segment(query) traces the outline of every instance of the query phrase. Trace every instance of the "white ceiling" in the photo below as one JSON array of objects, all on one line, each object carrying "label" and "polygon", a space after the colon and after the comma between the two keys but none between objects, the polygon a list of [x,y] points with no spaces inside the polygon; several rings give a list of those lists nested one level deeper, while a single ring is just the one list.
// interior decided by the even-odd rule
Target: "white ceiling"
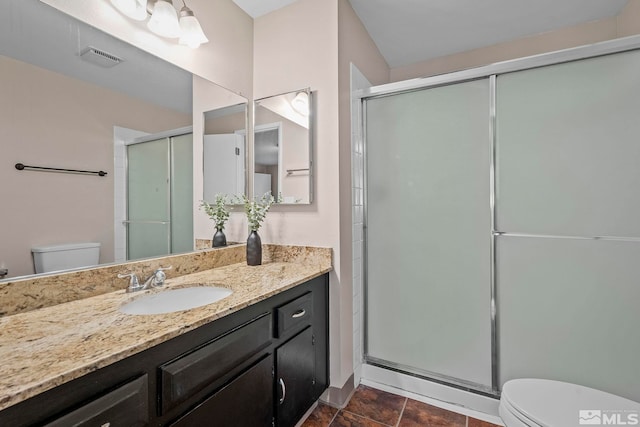
[{"label": "white ceiling", "polygon": [[[629,0],[349,0],[358,15],[390,67],[402,66],[438,57],[469,50],[599,19],[616,16]],[[233,0],[251,16],[256,17],[292,3],[292,0]]]},{"label": "white ceiling", "polygon": [[252,17],[255,18],[266,14],[273,11],[281,8],[295,2],[296,0],[233,0],[236,4]]}]

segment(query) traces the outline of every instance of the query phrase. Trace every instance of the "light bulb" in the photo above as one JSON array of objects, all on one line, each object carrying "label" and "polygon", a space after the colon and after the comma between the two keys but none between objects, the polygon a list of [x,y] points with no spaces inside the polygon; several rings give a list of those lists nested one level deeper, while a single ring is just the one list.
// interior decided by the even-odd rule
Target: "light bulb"
[{"label": "light bulb", "polygon": [[207,43],[208,39],[204,33],[199,22],[192,12],[188,7],[184,6],[180,12],[180,20],[179,18],[181,33],[179,43],[190,47],[191,48],[197,48],[203,43]]},{"label": "light bulb", "polygon": [[148,23],[148,28],[154,33],[160,36],[170,38],[176,38],[180,36],[180,28],[176,11],[172,4],[167,0],[157,0],[154,6],[152,15]]},{"label": "light bulb", "polygon": [[305,116],[309,116],[309,100],[307,92],[298,92],[294,98],[291,102],[292,108],[299,113]]}]

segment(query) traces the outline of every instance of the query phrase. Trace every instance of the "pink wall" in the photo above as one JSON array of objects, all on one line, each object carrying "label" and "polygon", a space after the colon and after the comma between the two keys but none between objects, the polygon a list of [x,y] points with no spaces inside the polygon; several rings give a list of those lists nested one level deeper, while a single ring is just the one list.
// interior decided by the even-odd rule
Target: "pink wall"
[{"label": "pink wall", "polygon": [[[0,135],[3,163],[0,169],[0,198],[4,201],[1,222],[3,229],[0,245],[0,260],[8,269],[12,277],[34,273],[30,247],[38,245],[81,242],[101,242],[101,262],[111,262],[114,258],[114,140],[113,127],[117,125],[150,133],[191,125],[191,116],[156,107],[134,98],[5,57],[0,57],[0,94]],[[25,171],[18,171],[13,167],[16,162],[39,166],[108,171],[108,176],[104,177]]]},{"label": "pink wall", "polygon": [[246,114],[242,113],[236,113],[220,118],[216,118],[207,120],[204,125],[205,127],[204,134],[212,134],[233,133],[238,130],[246,129]]},{"label": "pink wall", "polygon": [[[353,372],[353,352],[356,345],[353,341],[354,322],[359,322],[360,318],[354,319],[353,301],[359,304],[360,299],[354,298],[353,278],[354,274],[353,257],[352,184],[351,177],[352,159],[351,138],[352,134],[351,107],[351,83],[350,72],[352,63],[364,74],[373,85],[387,83],[389,78],[389,67],[372,40],[347,0],[338,0],[339,14],[338,24],[339,44],[338,56],[339,88],[339,158],[338,171],[340,178],[339,194],[340,202],[340,264],[342,268],[342,282],[343,292],[342,299],[349,304],[349,313],[343,313],[341,320],[341,328],[350,334],[351,346],[351,352],[341,354],[342,358],[351,357],[351,372]],[[360,325],[355,325],[357,330]]]},{"label": "pink wall", "polygon": [[280,166],[282,177],[282,185],[281,192],[284,197],[290,197],[305,203],[309,201],[309,191],[310,177],[309,173],[303,171],[287,174],[288,169],[309,168],[309,160],[308,129],[298,125],[288,120],[284,120],[282,134],[283,141],[282,162]]},{"label": "pink wall", "polygon": [[300,0],[288,6],[254,20],[254,95],[256,99],[310,87],[314,93],[315,105],[315,142],[314,151],[315,195],[314,202],[308,206],[273,207],[260,233],[264,242],[317,245],[334,248],[334,270],[330,276],[330,342],[331,356],[330,377],[332,385],[341,387],[352,372],[351,352],[352,348],[351,289],[347,278],[344,285],[340,259],[340,181],[338,173],[339,156],[338,111],[338,0]]},{"label": "pink wall", "polygon": [[599,42],[640,33],[640,0],[630,0],[619,16],[585,23],[557,30],[530,36],[486,47],[416,63],[407,66],[393,68],[390,72],[390,78],[392,82],[446,73],[490,64],[503,61]]},{"label": "pink wall", "polygon": [[617,18],[617,29],[618,37],[624,37],[632,35],[640,34],[640,0],[629,0],[627,4],[620,13]]}]

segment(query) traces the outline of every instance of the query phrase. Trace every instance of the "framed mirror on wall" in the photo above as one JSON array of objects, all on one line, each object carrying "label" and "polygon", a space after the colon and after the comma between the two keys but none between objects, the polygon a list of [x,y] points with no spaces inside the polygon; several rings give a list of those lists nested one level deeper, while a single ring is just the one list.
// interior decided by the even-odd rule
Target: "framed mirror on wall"
[{"label": "framed mirror on wall", "polygon": [[313,112],[312,91],[309,88],[255,100],[254,105],[254,155],[253,196],[259,198],[267,192],[280,199],[280,204],[311,204],[313,197],[312,122]]}]

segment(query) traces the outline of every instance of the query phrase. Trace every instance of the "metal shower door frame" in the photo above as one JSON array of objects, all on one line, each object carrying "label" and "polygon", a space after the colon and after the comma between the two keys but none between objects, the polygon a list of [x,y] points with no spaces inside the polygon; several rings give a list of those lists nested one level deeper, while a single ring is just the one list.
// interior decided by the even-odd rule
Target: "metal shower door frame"
[{"label": "metal shower door frame", "polygon": [[[363,153],[364,157],[363,180],[364,192],[363,203],[364,207],[363,230],[363,322],[364,340],[363,356],[365,363],[479,394],[499,398],[499,334],[498,327],[499,305],[497,298],[496,255],[496,241],[499,236],[517,235],[497,230],[496,215],[497,189],[496,184],[496,101],[497,79],[499,75],[602,56],[640,49],[640,36],[632,36],[623,38],[517,59],[431,77],[421,78],[371,87],[366,89],[354,91],[353,97],[360,100],[361,115],[360,129],[363,140]],[[436,373],[405,366],[389,361],[377,359],[368,355],[368,304],[368,208],[367,191],[368,187],[367,152],[367,136],[366,129],[368,100],[466,82],[489,78],[490,96],[489,104],[490,160],[488,181],[490,188],[488,207],[490,211],[490,280],[491,365],[491,387]],[[602,239],[608,237],[582,237],[577,236],[573,238]]]}]

